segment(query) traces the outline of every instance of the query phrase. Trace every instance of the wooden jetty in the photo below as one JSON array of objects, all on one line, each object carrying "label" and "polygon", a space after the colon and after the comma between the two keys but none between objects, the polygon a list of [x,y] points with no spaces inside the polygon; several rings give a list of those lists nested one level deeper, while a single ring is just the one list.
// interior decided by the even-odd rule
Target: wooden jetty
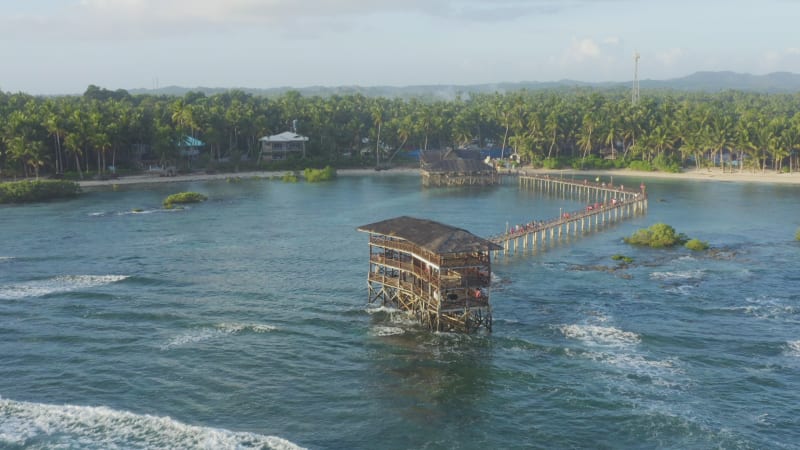
[{"label": "wooden jetty", "polygon": [[645,185],[641,184],[637,190],[610,183],[591,182],[587,180],[579,181],[535,175],[518,175],[520,189],[532,189],[552,195],[584,201],[588,206],[577,211],[562,212],[560,217],[542,221],[533,220],[523,225],[515,225],[502,234],[493,236],[488,239],[500,247],[503,254],[516,253],[529,247],[546,244],[547,240],[561,239],[562,235],[579,234],[595,231],[608,224],[645,213],[647,208],[647,197]]},{"label": "wooden jetty", "polygon": [[370,268],[368,277],[369,303],[379,302],[415,314],[423,324],[436,331],[459,331],[467,333],[481,329],[491,332],[492,324],[491,308],[489,303],[491,274],[491,251],[502,250],[497,244],[474,235],[465,230],[430,220],[403,216],[357,227],[359,231],[369,233],[369,254]]}]

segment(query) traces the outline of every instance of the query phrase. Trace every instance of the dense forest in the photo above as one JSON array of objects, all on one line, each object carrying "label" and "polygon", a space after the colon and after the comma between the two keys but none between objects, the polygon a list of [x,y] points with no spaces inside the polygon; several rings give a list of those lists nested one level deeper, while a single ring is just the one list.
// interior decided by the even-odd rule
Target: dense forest
[{"label": "dense forest", "polygon": [[[633,167],[643,169],[675,170],[682,166],[720,165],[726,170],[798,171],[800,140],[800,94],[762,94],[733,91],[710,94],[644,90],[636,105],[625,90],[571,89],[501,93],[463,93],[454,100],[369,98],[359,94],[305,97],[293,90],[273,99],[234,90],[209,96],[197,91],[180,96],[131,95],[126,91],[90,86],[82,96],[45,97],[0,92],[0,178],[55,176],[74,178],[106,176],[111,168],[120,174],[140,171],[145,160],[195,169],[260,168],[286,168],[293,162],[258,164],[260,137],[289,130],[296,124],[297,132],[308,137],[307,160],[298,162],[298,167],[333,165],[338,167],[375,165],[377,151],[382,161],[400,161],[407,149],[429,150],[470,146],[501,148],[503,156],[542,167]],[[186,135],[205,142],[200,158],[191,162],[182,157],[179,144]]]}]

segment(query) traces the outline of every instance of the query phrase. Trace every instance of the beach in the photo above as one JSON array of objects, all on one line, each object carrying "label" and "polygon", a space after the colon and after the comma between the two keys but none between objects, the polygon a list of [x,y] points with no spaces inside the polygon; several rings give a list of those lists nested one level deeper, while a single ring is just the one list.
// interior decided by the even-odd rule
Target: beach
[{"label": "beach", "polygon": [[[611,177],[615,176],[626,177],[656,178],[730,182],[744,182],[782,184],[800,184],[800,172],[786,173],[778,173],[773,171],[757,172],[744,171],[740,172],[723,172],[719,169],[688,169],[678,173],[652,172],[636,171],[627,169],[609,170],[576,170],[572,169],[556,170],[527,168],[523,167],[510,173],[533,174],[547,174],[553,176],[592,176]],[[230,173],[216,173],[212,174],[202,173],[182,174],[170,177],[166,177],[150,174],[126,176],[115,179],[103,180],[89,180],[79,181],[79,185],[84,188],[102,187],[108,186],[195,181],[220,180],[235,178],[245,179],[260,178],[279,178],[292,171],[249,171]],[[337,169],[337,176],[369,175],[380,176],[401,174],[418,176],[420,169],[405,167],[378,171],[371,169]]]}]

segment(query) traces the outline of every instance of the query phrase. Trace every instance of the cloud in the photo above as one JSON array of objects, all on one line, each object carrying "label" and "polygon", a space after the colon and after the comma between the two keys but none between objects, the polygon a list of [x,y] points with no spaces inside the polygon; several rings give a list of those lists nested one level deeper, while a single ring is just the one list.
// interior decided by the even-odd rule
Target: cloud
[{"label": "cloud", "polygon": [[550,15],[600,0],[355,0],[64,0],[59,7],[40,7],[38,12],[25,15],[0,14],[0,34],[11,37],[25,35],[44,39],[55,36],[62,38],[107,38],[154,37],[206,31],[210,28],[234,30],[251,29],[290,30],[306,25],[325,27],[327,23],[350,23],[369,22],[370,16],[386,14],[411,15],[466,22],[486,22],[513,21],[525,16]]},{"label": "cloud", "polygon": [[610,59],[609,52],[620,45],[621,40],[616,37],[607,37],[600,40],[599,42],[592,38],[580,38],[582,39],[573,38],[570,45],[563,54],[561,59],[563,64],[569,64],[582,63],[588,61],[606,60]]},{"label": "cloud", "polygon": [[655,60],[665,67],[672,67],[676,65],[685,55],[684,49],[679,48],[672,48],[659,52],[655,53]]},{"label": "cloud", "polygon": [[565,57],[565,61],[582,62],[588,59],[593,59],[600,56],[600,47],[595,41],[589,38],[582,39],[573,39],[572,43],[566,52]]}]

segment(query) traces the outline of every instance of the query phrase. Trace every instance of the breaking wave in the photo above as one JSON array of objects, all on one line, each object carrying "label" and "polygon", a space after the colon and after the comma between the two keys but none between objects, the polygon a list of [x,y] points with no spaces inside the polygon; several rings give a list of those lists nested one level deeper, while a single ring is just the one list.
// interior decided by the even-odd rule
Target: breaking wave
[{"label": "breaking wave", "polygon": [[264,333],[270,332],[276,330],[276,327],[270,325],[260,324],[222,323],[212,327],[203,328],[184,334],[175,337],[159,348],[164,351],[197,343],[213,339],[221,338],[227,336],[239,334],[243,332]]},{"label": "breaking wave", "polygon": [[676,271],[654,272],[649,276],[653,279],[664,281],[675,281],[698,280],[702,279],[704,275],[704,270],[691,270],[689,271]]},{"label": "breaking wave", "polygon": [[371,329],[369,334],[372,336],[377,336],[377,337],[397,335],[404,334],[405,330],[399,327],[385,326],[376,326]]},{"label": "breaking wave", "polygon": [[127,279],[129,276],[119,275],[66,275],[47,279],[37,280],[5,286],[0,286],[0,299],[9,300],[15,300],[32,297],[39,297],[56,293],[69,292],[84,289],[88,289],[113,283]]},{"label": "breaking wave", "polygon": [[283,438],[246,432],[237,432],[217,428],[188,425],[167,417],[144,415],[102,407],[45,404],[16,401],[0,398],[0,447],[10,446],[38,449],[63,448],[105,449],[114,448],[137,449],[155,448],[164,449],[199,448],[228,449],[257,449],[293,450],[303,448]]},{"label": "breaking wave", "polygon": [[592,325],[562,325],[559,329],[565,337],[579,340],[586,344],[604,346],[624,346],[638,344],[641,339],[636,333],[624,331],[614,327],[607,327]]}]

